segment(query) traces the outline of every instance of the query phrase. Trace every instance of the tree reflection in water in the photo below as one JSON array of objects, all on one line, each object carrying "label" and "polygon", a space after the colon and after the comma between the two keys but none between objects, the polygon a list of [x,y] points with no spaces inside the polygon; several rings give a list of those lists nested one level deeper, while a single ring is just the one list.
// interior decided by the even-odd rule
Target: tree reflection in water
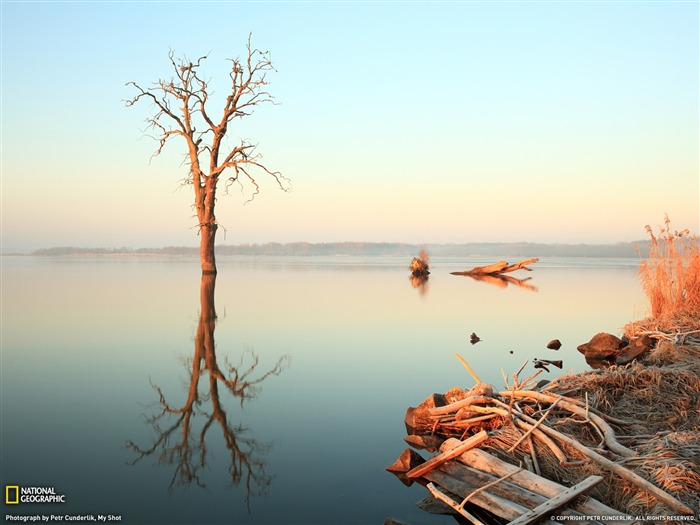
[{"label": "tree reflection in water", "polygon": [[418,289],[420,296],[426,296],[428,289],[428,275],[410,275],[409,279],[414,289]]},{"label": "tree reflection in water", "polygon": [[[144,415],[145,421],[157,432],[153,443],[149,448],[144,448],[131,441],[127,441],[127,448],[134,451],[137,456],[127,464],[133,465],[148,457],[154,457],[158,463],[174,465],[175,470],[169,484],[170,491],[176,485],[187,486],[194,483],[201,487],[207,486],[200,475],[207,462],[207,451],[206,436],[210,429],[218,425],[222,431],[230,462],[228,469],[232,486],[244,482],[246,489],[246,502],[252,496],[266,493],[273,477],[266,473],[265,454],[269,451],[270,445],[259,442],[251,436],[249,430],[240,424],[236,425],[231,422],[221,403],[219,382],[243,405],[244,401],[255,397],[259,392],[263,381],[271,376],[280,374],[289,364],[289,356],[282,357],[272,369],[255,377],[260,358],[250,351],[250,362],[244,365],[245,356],[241,357],[240,363],[235,367],[226,360],[225,373],[218,365],[215,352],[214,331],[217,319],[214,300],[216,274],[202,274],[200,294],[201,310],[195,341],[194,358],[186,362],[190,380],[187,400],[182,407],[176,408],[170,405],[160,387],[151,383],[159,398],[156,414]],[[208,391],[200,393],[200,380],[203,375],[208,375]],[[198,416],[203,418],[201,428],[196,430],[194,423]],[[212,403],[209,408],[204,405],[208,402]]]}]

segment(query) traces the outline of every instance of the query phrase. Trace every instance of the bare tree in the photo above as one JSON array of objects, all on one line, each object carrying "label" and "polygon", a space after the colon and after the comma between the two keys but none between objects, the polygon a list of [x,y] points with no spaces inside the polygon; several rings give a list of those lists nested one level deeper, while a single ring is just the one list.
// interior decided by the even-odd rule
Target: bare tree
[{"label": "bare tree", "polygon": [[138,94],[125,103],[128,108],[145,99],[153,104],[154,114],[146,120],[149,129],[159,144],[153,156],[159,155],[168,141],[181,136],[187,147],[185,162],[190,169],[184,183],[193,185],[195,196],[194,205],[198,221],[202,273],[216,273],[215,239],[218,226],[215,214],[216,195],[219,182],[224,179],[227,189],[230,184],[251,185],[253,189],[251,199],[260,191],[254,173],[270,175],[283,191],[290,191],[289,180],[262,164],[260,154],[256,152],[256,145],[243,138],[236,147],[227,147],[224,141],[234,121],[251,115],[258,105],[275,102],[268,90],[267,74],[274,70],[268,52],[252,48],[249,36],[246,59],[229,59],[231,66],[229,73],[230,87],[220,118],[213,117],[208,105],[212,92],[200,69],[207,55],[201,56],[194,62],[175,58],[172,50],[168,55],[174,74],[169,80],[161,79],[145,89],[133,81],[126,84],[138,90]]}]

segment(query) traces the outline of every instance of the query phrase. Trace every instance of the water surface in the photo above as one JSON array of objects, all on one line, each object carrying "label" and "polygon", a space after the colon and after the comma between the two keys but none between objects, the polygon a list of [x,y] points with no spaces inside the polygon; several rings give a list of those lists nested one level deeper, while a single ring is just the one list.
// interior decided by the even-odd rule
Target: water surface
[{"label": "water surface", "polygon": [[[212,325],[216,363],[223,376],[230,377],[228,365],[242,373],[258,360],[248,379],[254,382],[280,363],[281,371],[251,386],[244,401],[219,379],[215,388],[203,372],[188,423],[179,420],[181,413],[163,414],[159,391],[170,409],[187,406],[202,310],[197,260],[156,258],[68,258],[2,257],[2,484],[52,487],[67,497],[64,505],[21,505],[4,508],[17,514],[121,514],[123,523],[376,524],[391,516],[414,525],[453,523],[449,518],[427,515],[413,505],[427,493],[419,487],[406,488],[384,469],[405,449],[403,417],[406,408],[456,385],[470,387],[474,382],[453,354],[463,355],[483,380],[502,387],[502,371],[511,374],[532,358],[563,359],[565,371],[580,372],[588,367],[575,347],[602,330],[618,334],[625,323],[644,315],[644,303],[636,276],[636,261],[616,259],[548,259],[533,265],[534,272],[514,272],[513,277],[530,278],[524,285],[501,287],[448,273],[493,261],[437,259],[429,280],[421,287],[413,287],[403,258],[222,258],[214,298],[217,320]],[[557,353],[544,347],[554,337],[563,342]],[[226,420],[212,419],[200,442],[203,428],[219,408]],[[190,438],[189,458],[183,447],[185,432]],[[473,331],[482,339],[477,345],[468,343]]]}]

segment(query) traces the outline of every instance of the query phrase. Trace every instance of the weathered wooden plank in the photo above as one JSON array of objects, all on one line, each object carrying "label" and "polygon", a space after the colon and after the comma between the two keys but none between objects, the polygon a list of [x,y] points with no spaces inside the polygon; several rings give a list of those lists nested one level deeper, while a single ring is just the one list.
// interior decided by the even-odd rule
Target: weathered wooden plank
[{"label": "weathered wooden plank", "polygon": [[[512,476],[508,479],[500,479],[465,465],[452,461],[440,467],[441,471],[455,479],[463,481],[466,485],[461,485],[465,493],[461,493],[456,490],[448,489],[456,494],[465,497],[469,496],[469,501],[476,501],[477,497],[483,492],[488,493],[486,498],[492,497],[508,500],[521,508],[530,509],[534,508],[544,503],[550,498],[542,496],[534,492],[527,487],[523,487],[511,482]],[[587,519],[583,513],[567,508],[558,510],[559,515],[575,517],[577,523],[593,525],[602,523],[592,518]],[[488,484],[493,484],[485,490],[481,488]],[[501,516],[510,520],[516,518]],[[473,487],[473,490],[468,490],[468,487]],[[482,492],[475,492],[480,489]]]},{"label": "weathered wooden plank", "polygon": [[[475,494],[470,500],[470,502],[490,512],[495,515],[507,520],[513,520],[527,512],[529,508],[512,501],[506,497],[500,497],[488,491],[482,491]],[[457,478],[439,469],[435,469],[425,474],[424,478],[432,482],[446,490],[460,497],[465,498],[479,488],[478,484],[471,483],[471,480]],[[541,522],[550,525],[556,525],[560,523],[546,519]]]},{"label": "weathered wooden plank", "polygon": [[424,463],[410,470],[406,475],[410,478],[415,478],[419,477],[470,449],[477,446],[488,438],[487,432],[483,430],[464,441],[459,445],[449,451],[443,452],[435,456]]},{"label": "weathered wooden plank", "polygon": [[507,525],[531,525],[541,520],[545,515],[550,514],[579,495],[585,492],[603,480],[601,476],[591,476],[570,488],[563,491],[547,501],[536,507],[530,510],[518,518],[512,521]]},{"label": "weathered wooden plank", "polygon": [[[509,480],[547,498],[551,498],[567,488],[560,484],[525,470],[518,472],[518,467],[503,461],[480,449],[476,448],[468,451],[457,457],[457,461],[497,477],[501,477],[512,474]],[[574,509],[586,515],[605,516],[620,516],[625,515],[595,499],[589,497],[584,501],[573,505]],[[460,441],[452,438],[443,443],[444,449],[454,445]],[[615,520],[614,524],[626,525],[634,521]],[[604,519],[600,521],[606,523]]]},{"label": "weathered wooden plank", "polygon": [[485,473],[457,462],[451,462],[440,467],[441,470],[458,479],[464,479],[471,485],[478,489],[488,484],[495,483],[485,490],[496,496],[510,500],[528,509],[533,508],[545,502],[548,498],[542,496],[530,490],[526,487],[522,487],[512,482],[510,478],[496,483],[499,478]]}]

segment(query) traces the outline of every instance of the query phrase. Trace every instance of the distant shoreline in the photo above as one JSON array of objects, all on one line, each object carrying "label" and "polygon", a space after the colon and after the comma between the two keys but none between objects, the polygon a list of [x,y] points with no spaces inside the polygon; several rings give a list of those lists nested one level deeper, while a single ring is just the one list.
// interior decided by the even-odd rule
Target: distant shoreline
[{"label": "distant shoreline", "polygon": [[[529,257],[606,257],[617,258],[646,257],[648,253],[647,241],[637,241],[606,244],[589,244],[533,243],[529,242],[505,243],[419,244],[379,242],[350,242],[316,243],[303,242],[227,245],[217,245],[216,250],[217,256],[415,256],[423,249],[432,257],[467,256]],[[199,257],[199,247],[171,246],[156,248],[104,248],[63,246],[39,249],[28,253],[3,253],[4,256],[24,256],[47,257],[76,256],[110,256],[115,257],[138,256],[142,257],[159,256],[182,257]]]}]

